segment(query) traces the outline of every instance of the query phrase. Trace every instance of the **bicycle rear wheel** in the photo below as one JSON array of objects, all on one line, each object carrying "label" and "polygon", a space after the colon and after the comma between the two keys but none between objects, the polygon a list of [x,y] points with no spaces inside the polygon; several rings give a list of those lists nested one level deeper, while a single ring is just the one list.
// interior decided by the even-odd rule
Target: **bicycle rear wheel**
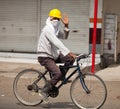
[{"label": "bicycle rear wheel", "polygon": [[79,76],[72,82],[70,90],[70,95],[73,102],[78,108],[83,109],[97,109],[99,108],[105,103],[107,95],[107,90],[105,84],[101,78],[96,75],[90,74],[84,74],[83,77],[85,83],[87,87],[90,92],[91,93],[86,93],[86,92],[83,88],[80,82],[80,78]]},{"label": "bicycle rear wheel", "polygon": [[39,91],[40,87],[42,89],[46,83],[46,79],[42,74],[42,73],[36,70],[32,69],[27,69],[25,70],[24,70],[19,73],[18,74],[15,79],[13,85],[13,91],[16,97],[22,104],[27,105],[36,105],[42,103],[42,101],[43,101],[41,96],[39,96]]}]

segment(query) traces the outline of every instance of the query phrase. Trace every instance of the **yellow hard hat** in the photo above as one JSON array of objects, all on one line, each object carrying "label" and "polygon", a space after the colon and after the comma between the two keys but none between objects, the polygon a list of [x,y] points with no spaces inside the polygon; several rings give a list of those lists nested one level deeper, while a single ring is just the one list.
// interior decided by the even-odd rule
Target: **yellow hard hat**
[{"label": "yellow hard hat", "polygon": [[59,18],[61,18],[61,11],[57,9],[52,9],[51,11],[50,9],[49,16]]}]

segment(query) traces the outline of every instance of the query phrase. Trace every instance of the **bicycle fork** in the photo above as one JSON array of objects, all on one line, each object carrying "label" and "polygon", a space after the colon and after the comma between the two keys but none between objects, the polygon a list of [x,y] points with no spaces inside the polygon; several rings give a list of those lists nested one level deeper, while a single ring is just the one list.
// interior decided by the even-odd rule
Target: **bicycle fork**
[{"label": "bicycle fork", "polygon": [[85,76],[85,74],[84,76],[80,70],[80,68],[78,68],[79,76],[80,80],[80,84],[81,83],[83,88],[88,95],[90,92],[90,91],[86,85],[84,80]]}]

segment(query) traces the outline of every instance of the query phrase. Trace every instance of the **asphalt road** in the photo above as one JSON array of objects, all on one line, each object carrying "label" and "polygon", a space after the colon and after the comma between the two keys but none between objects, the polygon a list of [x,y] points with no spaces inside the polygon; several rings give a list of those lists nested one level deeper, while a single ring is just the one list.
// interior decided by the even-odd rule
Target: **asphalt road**
[{"label": "asphalt road", "polygon": [[[15,64],[7,63],[3,63],[1,64],[0,73],[0,109],[77,109],[73,103],[72,102],[70,96],[69,89],[71,84],[64,85],[60,90],[59,96],[55,98],[49,98],[49,103],[42,103],[41,105],[33,106],[25,106],[20,103],[15,97],[13,93],[13,82],[14,78],[18,71],[19,71],[27,67],[30,68],[28,67],[38,68],[39,70],[39,66],[33,65],[19,64],[21,65]],[[100,109],[120,109],[120,81],[105,81],[107,88],[108,92],[108,96],[106,101],[102,108]],[[20,66],[22,67],[19,67]]]},{"label": "asphalt road", "polygon": [[[34,106],[35,107],[31,106],[25,106],[20,103],[15,97],[13,93],[12,84],[13,86],[13,79],[15,78],[10,78],[2,76],[0,76],[0,109],[47,109],[45,108],[50,109],[77,109],[72,102],[70,98],[69,90],[70,86],[70,83],[62,87],[62,89],[60,89],[60,93],[58,97],[56,98],[50,98],[49,101],[51,102],[47,103],[44,103],[40,105]],[[106,82],[108,92],[108,96],[106,101],[104,105],[101,109],[120,109],[120,82],[116,81],[108,81],[110,82]]]}]

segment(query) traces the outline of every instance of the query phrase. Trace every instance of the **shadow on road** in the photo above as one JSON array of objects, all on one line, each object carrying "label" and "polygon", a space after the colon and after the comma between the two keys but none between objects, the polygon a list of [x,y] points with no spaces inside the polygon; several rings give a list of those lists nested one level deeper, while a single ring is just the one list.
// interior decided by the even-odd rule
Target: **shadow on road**
[{"label": "shadow on road", "polygon": [[42,104],[38,106],[48,109],[77,109],[75,105],[71,102],[56,102],[54,103]]}]

